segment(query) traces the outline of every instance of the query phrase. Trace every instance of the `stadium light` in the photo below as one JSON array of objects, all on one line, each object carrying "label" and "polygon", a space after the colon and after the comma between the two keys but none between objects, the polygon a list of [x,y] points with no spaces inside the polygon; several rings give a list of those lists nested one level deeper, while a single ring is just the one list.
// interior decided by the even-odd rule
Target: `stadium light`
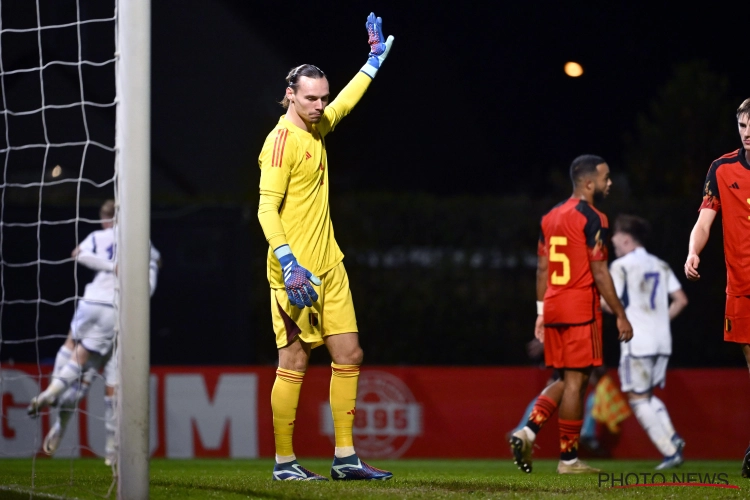
[{"label": "stadium light", "polygon": [[579,63],[570,61],[565,64],[564,69],[566,75],[573,78],[581,76],[583,73],[583,68]]}]

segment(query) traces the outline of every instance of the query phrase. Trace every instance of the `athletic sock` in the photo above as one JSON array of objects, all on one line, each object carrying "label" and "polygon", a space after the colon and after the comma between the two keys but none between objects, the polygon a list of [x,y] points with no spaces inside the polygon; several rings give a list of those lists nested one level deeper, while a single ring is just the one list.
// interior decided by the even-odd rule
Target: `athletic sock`
[{"label": "athletic sock", "polygon": [[581,431],[581,436],[587,439],[596,439],[596,421],[593,417],[592,412],[595,401],[595,391],[592,391],[590,395],[587,397],[585,405],[583,425]]},{"label": "athletic sock", "polygon": [[[114,448],[116,441],[116,426],[115,403],[115,396],[104,396],[105,408],[106,448],[110,447]],[[106,453],[114,452],[114,450],[106,449]]]},{"label": "athletic sock", "polygon": [[352,432],[354,422],[358,380],[360,369],[358,365],[341,365],[331,362],[332,372],[330,387],[330,403],[334,427],[335,437],[336,455],[340,458],[352,455],[354,451]]},{"label": "athletic sock", "polygon": [[39,398],[53,401],[76,380],[80,378],[81,374],[81,367],[76,361],[68,361],[60,370],[59,374],[53,377],[48,387],[40,394]]},{"label": "athletic sock", "polygon": [[650,405],[659,419],[664,430],[670,437],[674,436],[676,432],[666,407],[662,401],[657,397],[652,395],[650,399]]},{"label": "athletic sock", "polygon": [[294,456],[292,441],[298,403],[304,372],[300,372],[279,368],[276,373],[277,375],[272,389],[271,398],[276,455],[282,457]]},{"label": "athletic sock", "polygon": [[57,376],[62,368],[70,359],[72,352],[64,343],[59,349],[56,355],[53,369],[52,376]]},{"label": "athletic sock", "polygon": [[673,433],[668,433],[665,429],[660,418],[655,411],[648,398],[639,398],[630,401],[631,408],[635,414],[638,421],[660,453],[666,457],[672,456],[676,453],[677,449],[671,440]]},{"label": "athletic sock", "polygon": [[570,464],[578,458],[578,447],[581,429],[583,420],[570,420],[558,419],[560,442],[560,460]]},{"label": "athletic sock", "polygon": [[540,393],[536,401],[526,424],[526,427],[536,436],[548,419],[553,415],[557,408],[557,403],[550,398]]}]

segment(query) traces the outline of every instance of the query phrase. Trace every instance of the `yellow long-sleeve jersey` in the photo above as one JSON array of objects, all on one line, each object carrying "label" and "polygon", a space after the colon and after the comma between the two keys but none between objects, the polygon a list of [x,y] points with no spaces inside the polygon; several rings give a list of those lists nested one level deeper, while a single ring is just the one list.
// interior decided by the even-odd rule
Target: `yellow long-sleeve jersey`
[{"label": "yellow long-sleeve jersey", "polygon": [[260,177],[260,197],[258,217],[269,245],[267,271],[271,288],[284,288],[282,269],[272,250],[288,243],[300,265],[319,276],[336,266],[344,257],[335,239],[329,208],[328,167],[324,138],[351,110],[363,96],[371,81],[370,77],[360,71],[326,108],[319,123],[313,124],[311,133],[301,129],[282,116],[274,129],[267,137],[259,157]]}]

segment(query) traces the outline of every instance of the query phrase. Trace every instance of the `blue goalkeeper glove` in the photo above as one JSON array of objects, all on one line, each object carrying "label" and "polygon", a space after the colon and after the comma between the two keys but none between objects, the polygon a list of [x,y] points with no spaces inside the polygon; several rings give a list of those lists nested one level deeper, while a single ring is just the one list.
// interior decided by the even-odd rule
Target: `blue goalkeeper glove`
[{"label": "blue goalkeeper glove", "polygon": [[390,36],[383,43],[384,37],[382,30],[382,18],[374,16],[371,12],[367,19],[366,26],[368,33],[368,42],[371,48],[367,63],[362,67],[361,71],[365,73],[372,78],[374,78],[378,70],[389,53],[394,37]]},{"label": "blue goalkeeper glove", "polygon": [[318,301],[318,296],[310,282],[318,286],[322,283],[319,278],[303,267],[299,265],[296,259],[292,253],[289,245],[282,245],[273,251],[282,266],[284,281],[289,300],[291,304],[301,309],[305,307],[312,307],[312,302]]}]

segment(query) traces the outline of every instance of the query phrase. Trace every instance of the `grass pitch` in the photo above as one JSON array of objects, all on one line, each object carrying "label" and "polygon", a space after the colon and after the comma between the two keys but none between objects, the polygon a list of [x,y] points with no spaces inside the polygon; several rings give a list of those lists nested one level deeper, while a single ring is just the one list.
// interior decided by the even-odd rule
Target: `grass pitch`
[{"label": "grass pitch", "polygon": [[[374,466],[391,470],[395,478],[386,482],[363,481],[343,482],[275,482],[271,480],[272,459],[252,460],[176,460],[152,459],[150,466],[150,496],[151,500],[172,499],[319,499],[336,498],[359,499],[461,499],[465,498],[580,499],[592,495],[605,498],[630,498],[729,499],[750,498],[750,480],[740,477],[740,461],[687,461],[682,467],[664,473],[664,478],[654,475],[655,461],[592,460],[587,462],[614,478],[601,483],[599,475],[559,476],[554,472],[558,461],[546,460],[535,461],[533,474],[523,474],[508,458],[497,460],[421,460],[371,461]],[[87,499],[116,498],[116,490],[110,469],[100,459],[37,459],[35,465],[34,487],[32,491],[32,459],[0,459],[0,499],[19,500],[56,498]],[[299,459],[305,467],[327,476],[331,459]],[[620,485],[619,478],[632,485],[624,488],[611,487]],[[671,482],[680,483],[674,486],[660,485]]]}]

